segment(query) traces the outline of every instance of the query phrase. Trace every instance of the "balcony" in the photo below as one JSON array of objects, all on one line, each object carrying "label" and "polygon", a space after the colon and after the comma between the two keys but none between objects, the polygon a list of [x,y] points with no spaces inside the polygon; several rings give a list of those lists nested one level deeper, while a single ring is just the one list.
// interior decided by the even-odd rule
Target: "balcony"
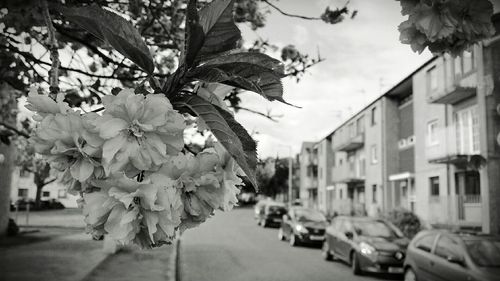
[{"label": "balcony", "polygon": [[474,151],[470,142],[468,145],[462,144],[459,148],[456,131],[454,127],[448,127],[437,131],[437,142],[433,144],[426,143],[426,156],[429,163],[436,164],[452,164],[457,166],[466,165],[472,155],[479,154],[479,151]]},{"label": "balcony", "polygon": [[454,78],[449,81],[444,89],[439,89],[432,93],[428,94],[427,99],[429,103],[442,104],[455,104],[463,100],[471,97],[476,95],[477,83],[477,73],[472,73],[468,75],[458,78]]},{"label": "balcony", "polygon": [[364,146],[364,133],[358,133],[357,135],[353,137],[349,137],[349,138],[338,145],[335,149],[337,151],[342,151],[346,152],[354,150],[360,148]]}]

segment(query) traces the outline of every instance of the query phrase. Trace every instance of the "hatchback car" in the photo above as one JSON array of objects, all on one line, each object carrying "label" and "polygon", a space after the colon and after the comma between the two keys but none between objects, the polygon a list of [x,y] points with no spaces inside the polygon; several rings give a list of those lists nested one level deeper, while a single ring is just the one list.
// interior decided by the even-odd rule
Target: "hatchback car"
[{"label": "hatchback car", "polygon": [[326,217],[320,212],[313,209],[309,209],[302,207],[292,207],[287,214],[283,216],[283,220],[279,229],[278,238],[281,240],[289,240],[292,247],[302,243],[311,244],[316,244],[320,245],[323,243],[325,230],[327,223]]},{"label": "hatchback car", "polygon": [[286,214],[287,210],[284,204],[279,202],[271,201],[264,201],[260,206],[256,206],[255,213],[258,224],[263,227],[273,226],[275,227],[281,225],[283,215]]},{"label": "hatchback car", "polygon": [[402,233],[399,229],[389,222],[384,220],[366,217],[358,217],[340,216],[334,218],[331,223],[326,229],[325,241],[323,245],[322,252],[323,257],[327,260],[338,259],[342,260],[350,264],[355,275],[361,274],[364,272],[389,273],[403,274],[403,265],[406,250],[409,240]]},{"label": "hatchback car", "polygon": [[420,232],[411,242],[408,248],[405,264],[405,281],[432,281],[436,280],[443,281],[449,280],[456,281],[487,281],[500,280],[500,237],[481,235],[477,235],[462,233],[455,233],[444,230],[431,230]]}]

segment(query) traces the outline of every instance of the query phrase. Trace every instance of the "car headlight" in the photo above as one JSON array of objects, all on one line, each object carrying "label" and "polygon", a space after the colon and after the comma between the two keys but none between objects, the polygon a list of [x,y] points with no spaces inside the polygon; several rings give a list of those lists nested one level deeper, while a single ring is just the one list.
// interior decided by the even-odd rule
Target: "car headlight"
[{"label": "car headlight", "polygon": [[304,234],[308,233],[308,231],[304,226],[299,224],[300,225],[296,225],[295,227],[296,231],[298,231],[300,233],[304,233]]},{"label": "car headlight", "polygon": [[368,256],[373,255],[376,253],[376,249],[372,246],[369,244],[365,242],[361,242],[359,245],[361,254]]}]

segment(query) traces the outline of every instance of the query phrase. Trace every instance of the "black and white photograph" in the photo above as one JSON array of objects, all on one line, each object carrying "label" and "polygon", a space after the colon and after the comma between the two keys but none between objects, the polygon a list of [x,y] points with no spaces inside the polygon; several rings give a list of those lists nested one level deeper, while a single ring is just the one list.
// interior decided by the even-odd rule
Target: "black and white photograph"
[{"label": "black and white photograph", "polygon": [[0,5],[0,281],[475,281],[500,281],[500,0],[1,0]]}]

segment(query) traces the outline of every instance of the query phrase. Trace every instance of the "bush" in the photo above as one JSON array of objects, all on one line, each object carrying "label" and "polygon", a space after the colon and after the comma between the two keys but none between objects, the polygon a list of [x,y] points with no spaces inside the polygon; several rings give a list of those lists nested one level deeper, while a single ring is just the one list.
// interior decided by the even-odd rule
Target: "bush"
[{"label": "bush", "polygon": [[391,211],[386,215],[386,219],[395,225],[402,231],[404,235],[410,239],[412,239],[419,231],[423,229],[423,225],[417,215],[410,211],[403,208],[398,208]]}]

